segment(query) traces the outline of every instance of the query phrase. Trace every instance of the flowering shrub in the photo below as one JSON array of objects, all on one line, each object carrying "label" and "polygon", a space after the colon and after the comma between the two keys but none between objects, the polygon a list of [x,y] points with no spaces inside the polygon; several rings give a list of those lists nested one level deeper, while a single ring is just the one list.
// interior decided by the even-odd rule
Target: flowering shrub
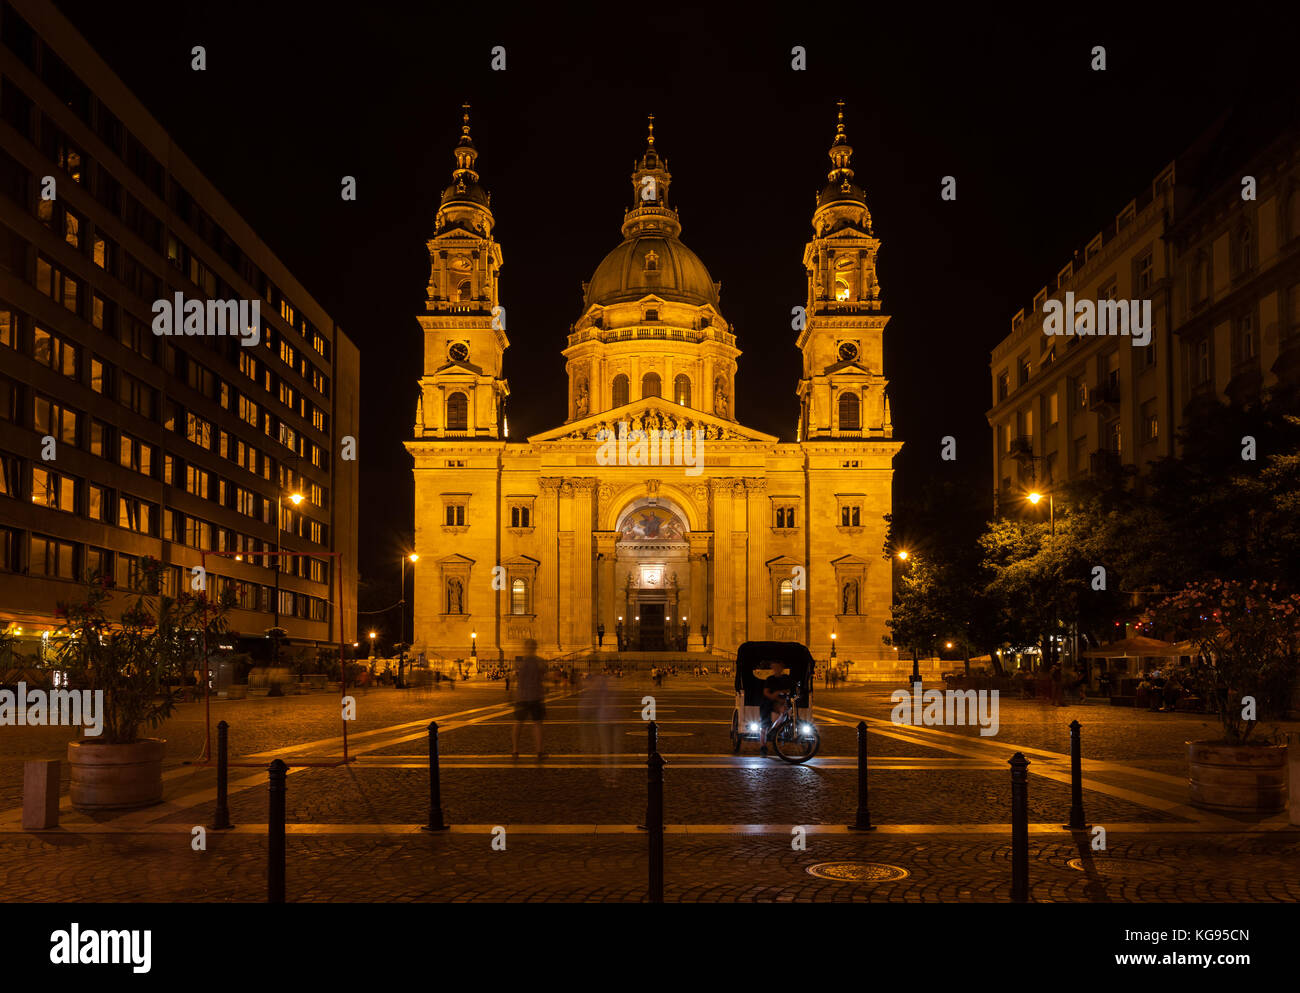
[{"label": "flowering shrub", "polygon": [[227,627],[228,597],[215,604],[203,597],[185,593],[175,599],[146,592],[158,589],[163,566],[157,559],[142,559],[139,584],[114,624],[104,610],[113,597],[112,583],[97,575],[87,582],[85,601],[59,604],[60,616],[66,619],[54,637],[57,666],[67,671],[70,678],[92,690],[104,690],[104,731],[98,741],[108,744],[129,744],[137,741],[142,727],[156,728],[171,715],[187,671],[197,665],[202,669],[203,632],[206,625],[210,645]]},{"label": "flowering shrub", "polygon": [[1260,715],[1278,714],[1285,709],[1300,659],[1300,594],[1284,592],[1277,583],[1217,579],[1195,583],[1162,601],[1158,614],[1196,644],[1207,663],[1196,667],[1196,688],[1220,716],[1227,744],[1245,744],[1258,723],[1247,709],[1247,698],[1253,698]]}]

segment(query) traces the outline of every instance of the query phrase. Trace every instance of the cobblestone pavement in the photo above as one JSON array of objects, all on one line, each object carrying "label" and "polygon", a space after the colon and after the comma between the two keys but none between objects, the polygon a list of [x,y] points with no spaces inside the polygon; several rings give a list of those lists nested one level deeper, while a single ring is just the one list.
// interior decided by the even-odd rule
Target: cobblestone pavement
[{"label": "cobblestone pavement", "polygon": [[[322,902],[504,901],[637,902],[646,899],[647,843],[642,835],[506,835],[506,851],[492,852],[490,834],[288,837],[286,882],[289,901]],[[669,836],[665,840],[665,899],[670,902],[1007,902],[1010,897],[1010,847],[999,839],[934,836],[807,837],[807,851],[793,851],[788,836]],[[191,852],[187,831],[173,836],[10,836],[0,842],[0,868],[7,902],[260,902],[266,897],[264,838],[209,834],[207,852]],[[1300,842],[1293,836],[1147,836],[1115,843],[1107,854],[1083,852],[1082,870],[1069,867],[1082,853],[1067,835],[1056,841],[1030,839],[1031,898],[1038,902],[1294,902],[1300,899]],[[839,861],[867,862],[904,869],[908,875],[893,882],[823,879],[809,874],[808,867]]]},{"label": "cobblestone pavement", "polygon": [[[805,767],[760,759],[752,742],[734,757],[727,736],[732,704],[727,681],[684,676],[655,688],[643,677],[617,681],[603,756],[589,695],[559,690],[548,700],[543,759],[510,756],[511,712],[502,683],[462,683],[455,692],[375,690],[357,696],[357,719],[347,728],[353,764],[320,768],[342,753],[338,697],[327,694],[212,702],[212,721],[228,720],[233,754],[229,802],[235,833],[208,832],[208,851],[192,852],[190,828],[212,822],[215,769],[192,763],[204,746],[204,704],[185,704],[156,734],[168,740],[164,804],[141,811],[90,816],[70,810],[65,762],[60,829],[22,834],[17,821],[23,758],[63,756],[68,729],[0,727],[0,876],[5,900],[263,900],[265,895],[266,762],[277,756],[291,763],[287,797],[289,887],[292,900],[495,900],[638,901],[645,896],[646,844],[631,826],[643,820],[646,798],[644,696],[654,696],[665,768],[667,899],[685,901],[983,901],[1008,899],[1009,756],[1019,748],[1030,758],[1029,814],[1037,901],[1291,901],[1300,897],[1300,834],[1284,818],[1218,818],[1187,806],[1185,741],[1216,734],[1203,715],[1160,714],[1095,704],[1057,708],[1040,701],[1001,700],[999,734],[982,738],[975,727],[925,728],[890,724],[890,686],[860,685],[814,693],[823,750]],[[1074,718],[1084,726],[1084,810],[1108,835],[1108,852],[1084,852],[1088,872],[1065,865],[1081,854],[1063,830],[1069,807],[1068,723]],[[413,832],[428,816],[427,723],[439,722],[443,810],[454,831],[434,836]],[[837,860],[882,861],[910,873],[898,881],[873,883],[820,879],[805,872],[812,863]],[[871,835],[845,835],[856,806],[856,724],[869,724]],[[809,828],[807,852],[790,850],[790,824]],[[490,830],[506,825],[508,851],[490,850]],[[520,748],[532,750],[531,728],[524,727]]]}]

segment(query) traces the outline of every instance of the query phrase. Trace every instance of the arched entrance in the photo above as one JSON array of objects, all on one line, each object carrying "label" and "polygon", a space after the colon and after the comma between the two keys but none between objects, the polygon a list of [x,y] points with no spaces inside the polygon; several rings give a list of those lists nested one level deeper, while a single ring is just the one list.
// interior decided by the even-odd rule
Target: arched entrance
[{"label": "arched entrance", "polygon": [[687,516],[672,501],[660,498],[640,500],[626,508],[618,519],[613,591],[619,631],[619,649],[627,651],[683,651],[687,648],[690,630],[690,549]]}]

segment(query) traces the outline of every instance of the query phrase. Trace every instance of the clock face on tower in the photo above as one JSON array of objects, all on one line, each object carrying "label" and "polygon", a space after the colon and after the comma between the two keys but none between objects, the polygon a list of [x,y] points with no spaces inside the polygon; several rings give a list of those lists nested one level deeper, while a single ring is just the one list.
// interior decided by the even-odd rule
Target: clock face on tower
[{"label": "clock face on tower", "polygon": [[839,347],[839,358],[843,361],[854,361],[858,356],[858,349],[857,345],[851,342],[844,342]]},{"label": "clock face on tower", "polygon": [[459,362],[463,362],[467,360],[469,352],[468,346],[462,342],[456,342],[449,347],[449,355],[453,361]]}]

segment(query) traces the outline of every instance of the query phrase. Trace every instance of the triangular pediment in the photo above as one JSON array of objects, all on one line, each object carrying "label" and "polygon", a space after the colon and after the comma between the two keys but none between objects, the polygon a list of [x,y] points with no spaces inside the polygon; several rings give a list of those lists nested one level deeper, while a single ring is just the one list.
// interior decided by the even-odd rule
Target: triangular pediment
[{"label": "triangular pediment", "polygon": [[829,366],[824,370],[823,375],[839,375],[847,373],[851,374],[856,373],[864,376],[868,376],[872,375],[869,369],[862,365],[858,359],[841,361]]},{"label": "triangular pediment", "polygon": [[561,426],[529,437],[529,444],[550,441],[573,440],[597,440],[597,435],[602,429],[617,433],[619,424],[626,423],[628,432],[639,430],[702,430],[706,441],[726,441],[755,442],[770,445],[779,442],[778,438],[714,415],[680,405],[659,397],[645,397],[613,409],[573,421]]},{"label": "triangular pediment", "polygon": [[872,563],[869,560],[853,554],[847,554],[831,561],[832,566],[868,566]]},{"label": "triangular pediment", "polygon": [[449,375],[453,376],[458,372],[463,373],[467,378],[484,376],[483,370],[478,366],[471,363],[450,360],[434,371],[435,375],[445,376]]},{"label": "triangular pediment", "polygon": [[475,560],[459,553],[453,553],[437,560],[438,564],[445,566],[454,565],[473,565]]}]

